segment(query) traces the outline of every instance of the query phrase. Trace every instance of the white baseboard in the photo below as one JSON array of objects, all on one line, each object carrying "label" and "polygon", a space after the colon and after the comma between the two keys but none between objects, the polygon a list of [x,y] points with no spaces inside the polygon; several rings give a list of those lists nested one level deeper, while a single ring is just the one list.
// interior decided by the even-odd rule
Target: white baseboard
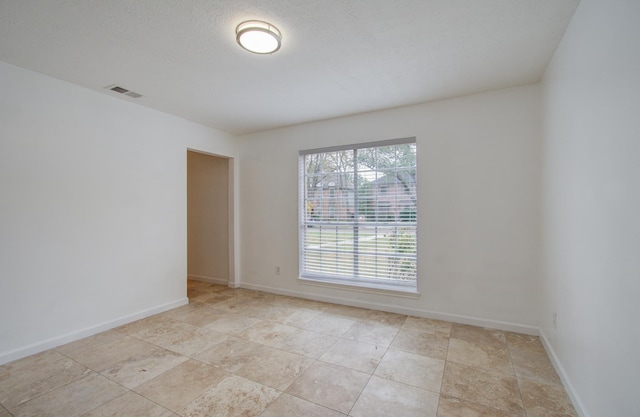
[{"label": "white baseboard", "polygon": [[368,302],[350,298],[336,297],[317,294],[309,292],[296,291],[242,282],[239,287],[260,291],[291,296],[318,301],[345,305],[391,312],[396,313],[441,320],[508,331],[538,336],[540,330],[535,326],[479,318],[468,316],[445,313],[421,309],[402,307],[389,304]]},{"label": "white baseboard", "polygon": [[558,374],[565,389],[576,411],[580,417],[590,417],[583,403],[580,399],[571,381],[543,330],[540,327],[539,332],[540,339],[555,369]]},{"label": "white baseboard", "polygon": [[225,278],[208,277],[204,276],[192,275],[188,275],[188,279],[204,282],[214,284],[227,285],[229,284],[229,280]]},{"label": "white baseboard", "polygon": [[68,343],[123,325],[134,321],[178,307],[188,303],[188,299],[186,297],[158,306],[140,311],[135,313],[79,330],[28,345],[11,351],[0,353],[0,365],[19,359]]}]

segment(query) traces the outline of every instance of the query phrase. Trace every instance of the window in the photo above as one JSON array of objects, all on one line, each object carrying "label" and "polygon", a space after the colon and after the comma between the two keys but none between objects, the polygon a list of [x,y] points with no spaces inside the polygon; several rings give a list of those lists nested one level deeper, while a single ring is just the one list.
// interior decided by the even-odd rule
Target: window
[{"label": "window", "polygon": [[300,275],[302,279],[412,292],[416,291],[417,259],[416,240],[417,222],[416,144],[414,138],[410,138],[349,146],[301,151],[299,168],[300,178],[299,220],[300,234]]}]

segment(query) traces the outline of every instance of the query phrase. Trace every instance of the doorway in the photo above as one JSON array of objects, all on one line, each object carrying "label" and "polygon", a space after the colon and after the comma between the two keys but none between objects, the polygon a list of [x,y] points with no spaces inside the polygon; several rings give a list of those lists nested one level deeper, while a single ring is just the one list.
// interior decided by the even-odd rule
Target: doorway
[{"label": "doorway", "polygon": [[188,150],[187,155],[187,274],[189,279],[219,284],[228,285],[230,277],[230,221],[230,177],[229,172],[230,160],[226,158]]}]

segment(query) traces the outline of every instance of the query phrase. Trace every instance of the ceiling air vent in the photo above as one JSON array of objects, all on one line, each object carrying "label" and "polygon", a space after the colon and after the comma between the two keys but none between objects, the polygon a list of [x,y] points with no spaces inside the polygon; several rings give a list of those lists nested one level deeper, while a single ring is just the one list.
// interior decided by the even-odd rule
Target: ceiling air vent
[{"label": "ceiling air vent", "polygon": [[103,88],[108,89],[114,92],[128,96],[136,99],[142,97],[142,95],[138,93],[129,90],[120,86],[114,84],[107,86]]}]

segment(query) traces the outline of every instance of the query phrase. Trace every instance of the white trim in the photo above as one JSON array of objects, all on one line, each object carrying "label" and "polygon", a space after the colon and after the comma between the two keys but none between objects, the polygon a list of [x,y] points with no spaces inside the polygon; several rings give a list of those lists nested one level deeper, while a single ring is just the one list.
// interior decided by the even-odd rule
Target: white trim
[{"label": "white trim", "polygon": [[[415,157],[417,150],[416,136],[389,140],[303,150],[299,150],[298,167],[298,240],[299,278],[328,283],[341,283],[350,287],[369,287],[375,290],[383,290],[417,293],[417,272],[418,268],[417,247],[418,222],[417,217],[417,182],[415,176],[417,169],[417,163],[398,166],[393,168],[395,182],[399,179],[398,172],[408,173],[414,169],[413,187],[409,187],[402,181],[404,188],[411,188],[409,201],[413,200],[415,204],[398,205],[398,193],[394,192],[396,208],[415,208],[416,219],[411,222],[400,221],[403,211],[395,214],[395,221],[386,222],[378,219],[378,204],[389,198],[383,193],[379,193],[374,186],[368,193],[375,208],[376,221],[361,221],[359,199],[360,191],[367,189],[358,185],[363,166],[358,163],[358,149],[377,149],[402,145],[413,145]],[[352,173],[325,169],[324,165],[320,168],[320,172],[307,173],[307,157],[314,155],[323,155],[339,151],[349,151],[353,162]],[[308,245],[307,235],[311,232],[310,226],[317,227],[321,234],[325,227],[330,233],[335,227],[336,239],[339,234],[338,227],[353,228],[353,241],[345,240],[350,242],[351,247],[339,248],[341,242],[322,244],[322,237],[318,244]],[[399,227],[415,232],[415,240],[405,252],[398,247],[393,247],[391,242],[378,248],[378,228],[387,229],[396,233]],[[358,264],[358,255],[376,260],[380,257],[397,257],[409,262],[410,268],[403,273],[401,269],[387,269],[389,276],[379,276],[380,272],[377,261],[371,266],[367,260]],[[324,176],[337,173],[339,183],[343,174],[353,176],[350,192],[353,196],[342,196],[342,191],[334,196],[335,182],[325,183]],[[412,290],[395,289],[391,286],[378,283],[376,278],[402,280],[404,273],[414,277]],[[356,237],[356,231],[365,227],[375,227],[376,231],[372,237],[375,241],[375,246],[369,246],[364,250],[355,245],[362,240]],[[325,193],[330,187],[328,201],[344,198],[348,201],[353,200],[352,204],[348,203],[340,210],[352,210],[349,217],[347,211],[335,216],[333,203],[329,204],[330,219],[326,221]],[[325,265],[321,260],[323,253],[335,255],[335,270],[318,267],[318,263]],[[324,220],[318,221],[309,217],[309,206],[313,214],[313,208],[318,199],[320,200],[321,215]],[[322,182],[316,182],[312,192],[307,186],[307,178],[315,178],[319,174],[323,175]],[[369,172],[384,173],[382,179],[392,175],[382,169],[369,167]],[[362,268],[364,276],[359,275],[358,265],[366,265]],[[317,186],[321,186],[320,197],[316,196]]]},{"label": "white trim", "polygon": [[548,355],[556,371],[559,376],[564,387],[576,411],[580,417],[590,417],[590,414],[586,410],[584,404],[580,399],[570,379],[553,348],[542,328],[539,328],[539,336]]},{"label": "white trim", "polygon": [[208,277],[206,276],[193,275],[189,274],[187,279],[189,279],[202,282],[214,284],[227,285],[229,284],[229,280],[225,278]]},{"label": "white trim", "polygon": [[228,279],[226,284],[233,288],[240,279],[240,262],[239,260],[240,248],[239,244],[240,238],[239,214],[238,209],[240,207],[239,200],[240,196],[239,189],[239,167],[235,158],[230,158],[228,162],[228,225],[229,247],[229,264]]},{"label": "white trim", "polygon": [[318,301],[358,307],[409,315],[453,322],[457,323],[477,326],[538,336],[540,330],[535,326],[474,317],[440,312],[415,308],[401,307],[396,305],[380,303],[368,302],[351,298],[347,298],[315,294],[314,293],[290,290],[285,290],[273,287],[242,282],[239,286],[242,288],[290,296]]},{"label": "white trim", "polygon": [[101,332],[156,314],[187,304],[189,300],[185,297],[177,300],[128,315],[79,330],[67,333],[61,336],[55,337],[28,345],[11,351],[0,353],[0,365],[60,346],[64,344],[88,337]]},{"label": "white trim", "polygon": [[[239,214],[235,212],[239,205],[239,200],[240,196],[239,191],[239,165],[236,161],[236,157],[223,154],[214,153],[197,148],[187,147],[187,152],[192,152],[216,157],[228,160],[228,226],[229,240],[228,244],[229,252],[229,279],[221,284],[225,285],[228,283],[230,288],[236,288],[239,286],[234,282],[239,282],[240,278],[240,262],[238,254],[240,253],[240,231]],[[188,167],[185,171],[185,180],[188,180]],[[185,204],[187,203],[185,194]]]},{"label": "white trim", "polygon": [[412,299],[416,299],[420,297],[420,294],[415,287],[389,285],[367,282],[359,285],[355,280],[349,281],[345,280],[332,282],[327,279],[319,278],[299,277],[297,282],[303,285],[307,285],[360,292],[381,295],[385,295]]},{"label": "white trim", "polygon": [[345,150],[359,149],[377,147],[417,143],[416,136],[393,139],[359,143],[347,145],[340,145],[327,147],[302,150],[298,151],[300,156],[317,153],[322,153],[335,152]]}]

